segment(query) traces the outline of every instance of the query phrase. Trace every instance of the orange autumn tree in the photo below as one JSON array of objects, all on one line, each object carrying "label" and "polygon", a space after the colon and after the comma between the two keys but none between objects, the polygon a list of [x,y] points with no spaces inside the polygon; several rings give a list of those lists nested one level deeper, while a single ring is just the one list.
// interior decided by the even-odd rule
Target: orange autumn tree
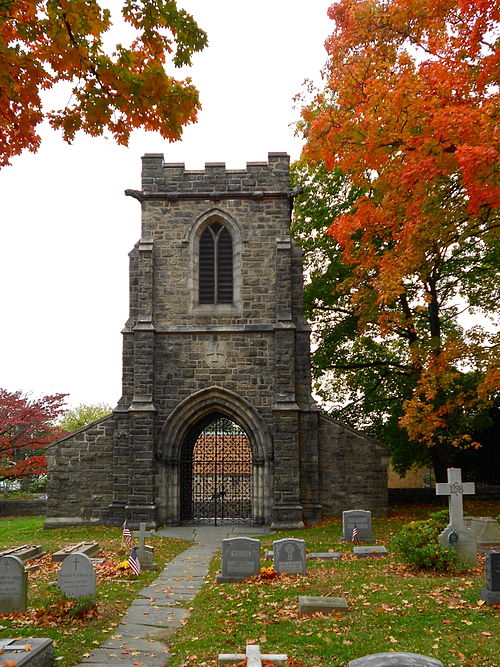
[{"label": "orange autumn tree", "polygon": [[499,301],[499,127],[499,4],[489,0],[339,0],[328,12],[336,27],[326,44],[329,59],[324,73],[326,86],[303,111],[302,128],[307,140],[303,156],[311,166],[320,165],[331,171],[339,169],[360,192],[351,209],[332,220],[328,232],[339,247],[350,274],[334,290],[348,296],[357,318],[359,334],[405,346],[412,373],[412,393],[405,399],[399,425],[415,441],[428,446],[438,480],[443,479],[452,447],[478,446],[464,428],[455,428],[460,416],[486,407],[498,392],[499,339],[494,325],[484,327],[465,315],[495,317]]},{"label": "orange autumn tree", "polygon": [[[112,24],[110,11],[102,8],[97,0],[0,0],[0,166],[10,164],[10,158],[27,149],[35,152],[41,143],[37,128],[46,117],[53,127],[61,130],[66,141],[71,142],[79,130],[95,136],[109,130],[118,143],[127,144],[131,131],[138,127],[159,132],[163,137],[171,141],[179,139],[184,125],[195,121],[199,107],[198,92],[189,79],[178,80],[166,72],[168,68],[189,65],[193,54],[203,49],[207,42],[206,36],[188,13],[178,8],[174,0],[125,0],[121,1],[123,19],[136,36],[128,48],[118,44],[112,50],[105,47]],[[66,81],[65,97],[68,101],[62,109],[45,110],[43,102],[43,93]]]}]

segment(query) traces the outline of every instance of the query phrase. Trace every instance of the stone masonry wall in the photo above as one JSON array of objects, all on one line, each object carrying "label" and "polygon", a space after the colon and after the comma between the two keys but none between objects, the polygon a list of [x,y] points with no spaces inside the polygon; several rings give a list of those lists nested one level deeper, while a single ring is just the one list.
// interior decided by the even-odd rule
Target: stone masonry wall
[{"label": "stone masonry wall", "polygon": [[[258,518],[278,528],[298,527],[343,510],[359,507],[382,513],[387,505],[385,449],[376,442],[325,417],[320,417],[311,395],[309,328],[304,320],[301,252],[290,235],[290,218],[293,201],[289,178],[289,157],[282,153],[269,153],[267,162],[247,164],[246,170],[227,170],[222,163],[208,163],[203,171],[189,171],[181,164],[167,164],[159,154],[143,156],[142,191],[125,191],[141,203],[142,218],[141,237],[130,253],[130,313],[123,331],[123,393],[114,414],[62,440],[49,450],[48,517],[71,517],[120,525],[126,517],[132,526],[142,521],[150,524],[178,521],[179,464],[185,429],[218,412],[247,422],[259,469]],[[202,229],[214,218],[226,225],[233,240],[233,272],[234,296],[232,304],[200,304],[198,297],[198,246]],[[195,397],[201,394],[212,412],[207,414]],[[176,422],[180,409],[182,424]]]},{"label": "stone masonry wall", "polygon": [[[71,519],[79,518],[85,523],[97,522],[100,518],[100,510],[112,501],[112,447],[114,424],[113,414],[81,429],[59,441],[47,449],[47,457],[49,466],[47,492],[47,517]],[[50,527],[50,520],[45,524]]]},{"label": "stone masonry wall", "polygon": [[320,475],[321,501],[323,509],[323,516],[340,517],[343,510],[358,509],[370,510],[374,515],[385,516],[387,511],[387,464],[389,452],[385,446],[345,425],[335,421],[321,413],[319,424],[320,452]]}]

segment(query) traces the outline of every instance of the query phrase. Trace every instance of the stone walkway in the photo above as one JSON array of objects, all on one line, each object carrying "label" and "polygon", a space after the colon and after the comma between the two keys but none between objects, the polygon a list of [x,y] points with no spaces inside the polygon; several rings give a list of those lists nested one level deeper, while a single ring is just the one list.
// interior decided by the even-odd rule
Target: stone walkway
[{"label": "stone walkway", "polygon": [[215,527],[187,526],[158,529],[157,534],[168,537],[193,541],[196,543],[181,553],[168,564],[155,581],[140,591],[113,634],[98,648],[92,651],[90,655],[75,667],[142,664],[149,667],[162,667],[168,661],[168,645],[170,639],[190,613],[187,607],[198,592],[205,581],[210,562],[215,552],[221,548],[222,540],[227,537],[246,536],[255,537],[269,533],[267,528],[228,525]]}]

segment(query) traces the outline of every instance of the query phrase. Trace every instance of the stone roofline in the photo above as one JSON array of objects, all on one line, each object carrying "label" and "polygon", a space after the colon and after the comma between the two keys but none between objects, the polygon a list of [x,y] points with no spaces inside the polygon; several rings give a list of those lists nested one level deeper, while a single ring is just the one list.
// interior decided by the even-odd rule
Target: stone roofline
[{"label": "stone roofline", "polygon": [[44,447],[44,449],[49,449],[63,442],[72,438],[76,435],[86,431],[105,421],[110,420],[114,416],[113,411],[103,417],[80,428],[75,431],[73,431]]},{"label": "stone roofline", "polygon": [[319,414],[321,418],[335,425],[349,433],[363,438],[369,441],[379,448],[387,452],[388,456],[390,452],[389,446],[383,443],[369,435],[358,430],[349,424],[337,420],[333,418],[326,412],[319,408]]},{"label": "stone roofline", "polygon": [[286,153],[268,153],[268,162],[247,162],[246,169],[226,169],[225,163],[219,162],[205,163],[205,170],[187,170],[184,163],[165,163],[163,154],[147,154],[142,157],[142,191],[127,190],[126,194],[142,201],[153,198],[172,199],[187,198],[234,199],[260,197],[290,198],[291,194],[289,171],[290,156]]}]

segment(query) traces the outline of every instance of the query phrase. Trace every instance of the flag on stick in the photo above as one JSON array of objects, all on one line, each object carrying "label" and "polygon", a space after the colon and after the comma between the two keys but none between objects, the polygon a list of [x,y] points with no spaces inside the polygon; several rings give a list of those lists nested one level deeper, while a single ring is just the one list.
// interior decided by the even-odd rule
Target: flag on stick
[{"label": "flag on stick", "polygon": [[352,533],[352,542],[356,542],[356,544],[359,540],[358,539],[358,531],[356,526],[355,524]]},{"label": "flag on stick", "polygon": [[122,542],[124,542],[127,546],[131,546],[132,542],[132,537],[130,529],[129,529],[127,524],[127,520],[125,520],[123,525]]},{"label": "flag on stick", "polygon": [[137,575],[139,575],[141,571],[141,567],[137,554],[138,547],[133,547],[130,554],[128,561],[128,563],[133,572]]}]

